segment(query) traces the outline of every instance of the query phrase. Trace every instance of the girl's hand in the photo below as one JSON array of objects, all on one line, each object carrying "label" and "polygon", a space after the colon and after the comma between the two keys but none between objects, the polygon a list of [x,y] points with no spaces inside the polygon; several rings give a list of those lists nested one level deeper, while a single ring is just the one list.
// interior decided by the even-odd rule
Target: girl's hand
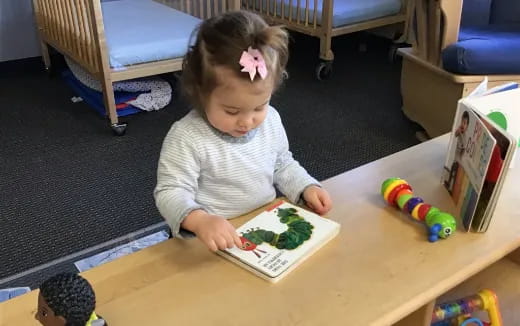
[{"label": "girl's hand", "polygon": [[195,233],[200,240],[213,252],[227,248],[231,248],[235,246],[241,247],[242,243],[234,227],[225,219],[215,215],[211,215],[202,210],[195,210],[188,215],[183,222],[183,228],[187,229]]},{"label": "girl's hand", "polygon": [[303,193],[303,197],[306,202],[307,206],[308,206],[318,214],[323,215],[330,211],[332,207],[332,202],[328,193],[326,190],[320,187],[312,185],[306,188]]}]

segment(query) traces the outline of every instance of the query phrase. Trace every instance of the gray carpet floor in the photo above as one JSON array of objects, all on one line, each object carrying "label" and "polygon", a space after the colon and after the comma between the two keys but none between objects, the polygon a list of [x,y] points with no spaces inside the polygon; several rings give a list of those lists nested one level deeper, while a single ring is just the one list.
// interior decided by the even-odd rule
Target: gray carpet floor
[{"label": "gray carpet floor", "polygon": [[[12,279],[14,275],[63,257],[162,222],[153,201],[152,192],[155,182],[157,161],[162,141],[172,123],[186,114],[190,108],[179,98],[174,75],[164,76],[174,85],[174,97],[171,104],[159,112],[142,113],[123,119],[129,123],[126,136],[113,137],[106,121],[84,103],[71,103],[71,97],[76,95],[65,84],[58,73],[51,77],[46,74],[39,58],[0,64],[0,138],[2,142],[0,149],[0,216],[2,228],[0,259],[0,288],[9,285],[35,285],[53,271],[71,269],[70,261]],[[419,129],[402,115],[399,87],[401,62],[390,63],[387,59],[389,42],[375,37],[367,37],[368,51],[358,52],[358,34],[335,38],[332,46],[336,56],[333,74],[329,80],[317,81],[314,74],[319,44],[316,39],[295,35],[291,47],[291,55],[288,71],[291,77],[274,97],[272,103],[281,114],[294,156],[317,179],[322,180],[416,144],[415,132]],[[10,276],[9,282],[1,282]]]}]

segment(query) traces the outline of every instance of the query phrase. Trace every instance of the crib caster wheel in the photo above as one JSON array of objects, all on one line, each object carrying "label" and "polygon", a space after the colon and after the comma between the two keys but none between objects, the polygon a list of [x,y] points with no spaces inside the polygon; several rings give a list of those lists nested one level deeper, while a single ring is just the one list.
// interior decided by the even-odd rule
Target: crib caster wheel
[{"label": "crib caster wheel", "polygon": [[56,69],[52,67],[45,67],[45,72],[48,78],[52,78],[56,77]]},{"label": "crib caster wheel", "polygon": [[324,62],[320,62],[316,68],[316,78],[321,81],[322,80],[329,79],[332,73],[332,61],[322,61]]},{"label": "crib caster wheel", "polygon": [[125,133],[127,125],[126,123],[115,123],[111,125],[111,128],[115,135],[119,136],[123,136]]},{"label": "crib caster wheel", "polygon": [[389,63],[395,63],[397,59],[397,52],[399,48],[399,46],[395,44],[392,44],[390,47],[388,54],[388,59]]}]

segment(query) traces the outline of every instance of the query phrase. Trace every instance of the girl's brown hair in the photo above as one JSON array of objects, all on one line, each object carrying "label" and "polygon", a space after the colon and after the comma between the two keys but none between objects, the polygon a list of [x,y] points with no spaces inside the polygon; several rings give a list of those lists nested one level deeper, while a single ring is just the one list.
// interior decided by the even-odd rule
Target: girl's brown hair
[{"label": "girl's brown hair", "polygon": [[[263,55],[269,74],[273,78],[275,91],[280,84],[285,74],[285,69],[288,59],[288,33],[282,27],[270,26],[260,17],[253,13],[245,11],[233,11],[209,19],[200,24],[198,29],[195,42],[189,49],[183,61],[182,83],[185,94],[193,106],[200,111],[204,110],[207,98],[217,85],[217,77],[213,68],[217,66],[227,67],[236,72],[238,78],[250,79],[249,74],[241,71],[242,67],[239,63],[242,52],[251,47],[259,50]],[[257,73],[255,80],[260,78]]]}]

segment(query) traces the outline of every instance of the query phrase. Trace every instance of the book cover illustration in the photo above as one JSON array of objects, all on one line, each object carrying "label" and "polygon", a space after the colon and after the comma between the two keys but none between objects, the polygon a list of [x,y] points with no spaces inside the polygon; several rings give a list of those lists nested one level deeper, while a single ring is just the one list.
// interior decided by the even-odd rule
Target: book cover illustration
[{"label": "book cover illustration", "polygon": [[496,141],[479,117],[473,110],[465,105],[464,102],[460,102],[455,118],[446,161],[444,168],[445,172],[443,178],[444,185],[454,200],[458,214],[466,230],[469,231],[488,169],[489,164]]},{"label": "book cover illustration", "polygon": [[497,144],[494,146],[480,196],[474,216],[472,227],[476,232],[485,232],[489,224],[493,212],[496,205],[498,195],[508,170],[506,166],[510,164],[514,152],[516,147],[516,141],[511,135],[503,133],[502,126],[498,125],[496,121],[480,113],[477,113],[482,121],[495,139]]},{"label": "book cover illustration", "polygon": [[236,247],[224,250],[224,252],[261,273],[268,278],[276,278],[310,254],[318,247],[322,245],[335,235],[339,229],[339,224],[333,221],[287,202],[281,201],[275,206],[255,217],[237,229],[241,235],[241,239],[243,244],[241,248]]},{"label": "book cover illustration", "polygon": [[[520,146],[520,90],[517,84],[511,83],[510,87],[501,91],[491,92],[489,95],[484,93],[484,96],[472,98],[467,100],[467,104],[478,111],[483,113],[500,127],[514,137],[519,148]],[[510,167],[513,168],[515,160],[514,158]],[[515,155],[518,150],[516,148]]]}]

